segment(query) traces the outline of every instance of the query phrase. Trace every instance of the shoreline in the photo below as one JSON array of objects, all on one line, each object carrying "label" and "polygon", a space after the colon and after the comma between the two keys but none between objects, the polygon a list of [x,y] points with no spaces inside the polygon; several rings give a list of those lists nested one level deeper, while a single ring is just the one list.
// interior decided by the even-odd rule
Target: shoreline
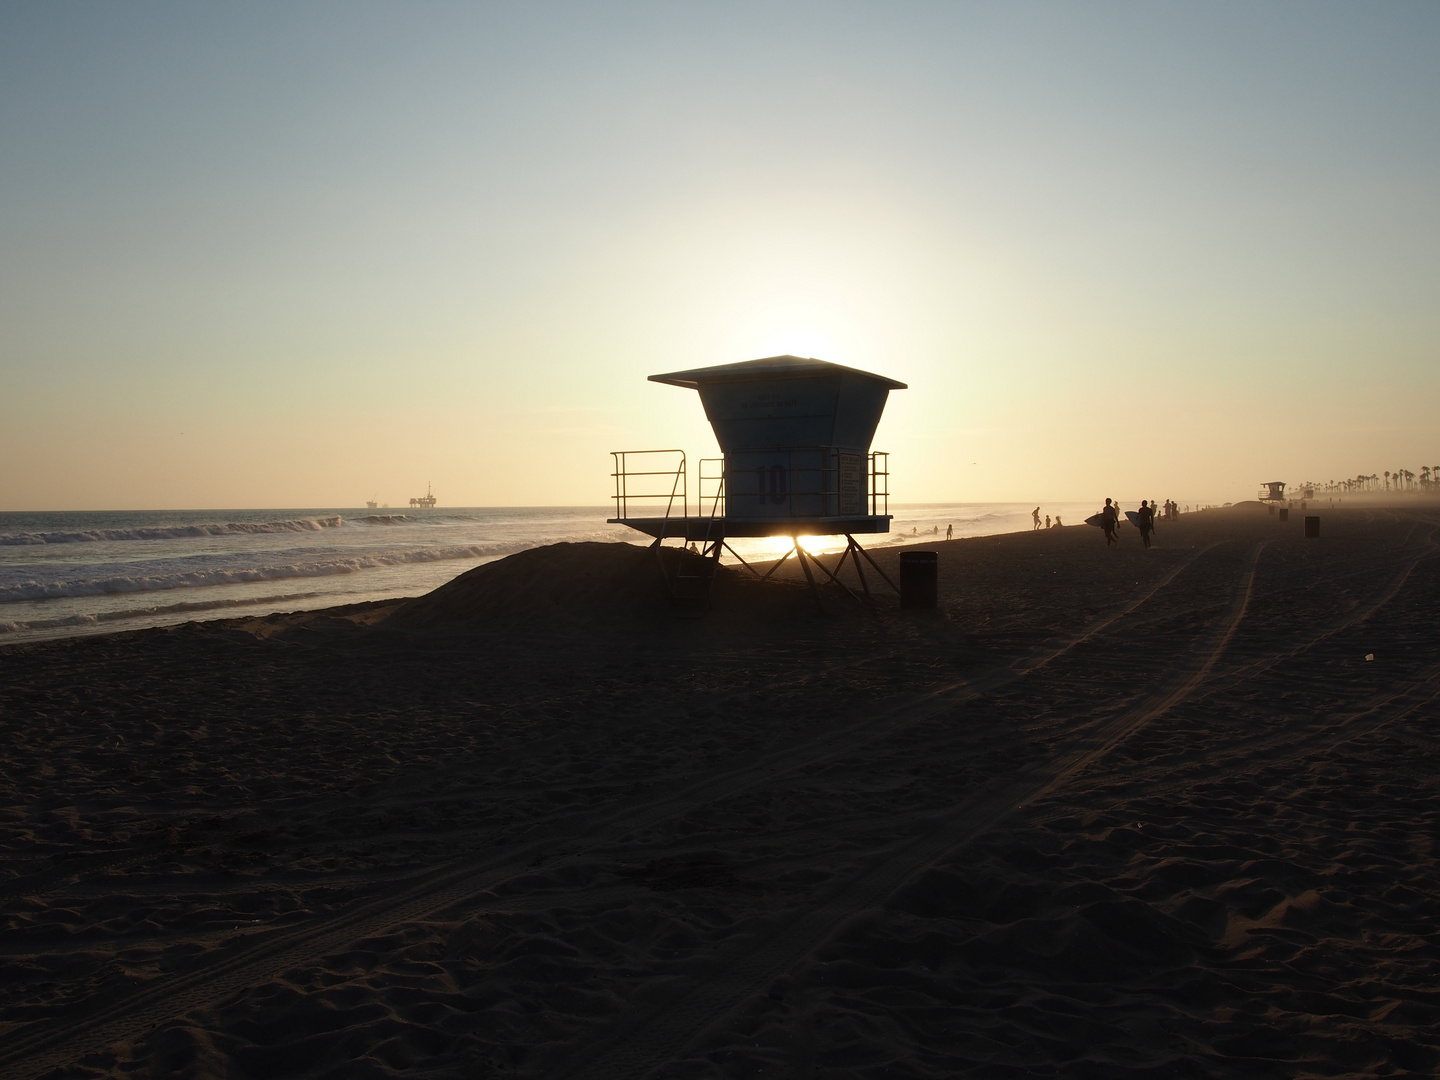
[{"label": "shoreline", "polygon": [[[267,549],[277,535],[284,542],[331,544],[349,531],[333,510],[300,511],[309,517],[279,519],[285,510],[249,511],[250,519],[217,525],[173,519],[154,526],[141,525],[145,515],[125,513],[127,528],[117,531],[131,541],[109,544],[120,564],[108,566],[100,577],[120,576],[117,582],[93,581],[44,587],[58,590],[53,598],[5,605],[3,598],[42,587],[44,576],[27,582],[23,566],[6,576],[0,564],[0,646],[235,617],[267,611],[319,610],[340,603],[373,601],[423,593],[462,573],[455,563],[484,565],[553,541],[515,536],[501,543],[492,535],[468,537],[469,543],[456,544],[417,536],[402,553],[361,549],[342,554],[331,549],[313,556],[330,576],[313,577],[304,565],[292,565],[298,556],[280,551],[261,556],[248,572],[217,560],[214,568],[194,567],[187,551],[177,551],[168,571],[175,581],[150,581],[156,572],[137,570],[135,539],[155,534],[174,535],[182,546],[196,536],[208,536],[216,530],[244,549],[254,540]],[[896,531],[872,539],[878,545],[896,546],[927,540],[927,535],[901,535],[903,527],[924,521],[924,513],[938,511],[962,517],[961,535],[993,535],[994,518],[1016,518],[1021,504],[941,504],[898,505]],[[608,538],[638,544],[649,543],[633,531],[584,518],[566,521],[557,530],[561,540]],[[53,549],[73,556],[78,550],[68,543],[0,545],[0,553],[25,560]],[[746,561],[766,560],[767,541],[736,541]],[[438,510],[410,522],[422,534],[451,519]],[[361,580],[394,562],[388,586]],[[571,513],[575,507],[529,509],[531,519]],[[74,531],[73,527],[60,536],[117,536],[115,528]],[[381,542],[395,535],[392,526],[365,529]],[[507,507],[483,513],[525,517]],[[147,588],[135,590],[131,576],[145,576]],[[472,513],[461,507],[451,517]]]}]

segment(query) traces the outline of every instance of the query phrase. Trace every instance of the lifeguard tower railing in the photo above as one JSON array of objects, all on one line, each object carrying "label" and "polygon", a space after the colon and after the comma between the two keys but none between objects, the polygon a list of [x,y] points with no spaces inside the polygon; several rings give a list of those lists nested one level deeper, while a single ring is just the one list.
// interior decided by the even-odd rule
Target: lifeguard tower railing
[{"label": "lifeguard tower railing", "polygon": [[616,508],[611,522],[628,525],[659,539],[711,540],[726,537],[829,535],[889,532],[888,452],[874,451],[863,454],[828,446],[735,448],[724,458],[701,459],[697,472],[697,502],[692,514],[687,498],[686,456],[679,450],[613,452]]},{"label": "lifeguard tower railing", "polygon": [[623,522],[632,517],[651,517],[658,513],[664,521],[674,517],[682,519],[688,517],[687,462],[684,451],[676,449],[629,451],[613,451],[614,467],[612,474],[615,484],[616,520]]}]

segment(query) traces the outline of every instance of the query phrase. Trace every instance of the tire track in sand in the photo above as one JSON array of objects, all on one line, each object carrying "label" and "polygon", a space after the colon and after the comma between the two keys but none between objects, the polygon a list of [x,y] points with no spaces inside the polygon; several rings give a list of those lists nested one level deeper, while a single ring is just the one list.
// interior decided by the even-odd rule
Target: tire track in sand
[{"label": "tire track in sand", "polygon": [[56,1024],[41,1020],[10,1034],[0,1055],[0,1076],[29,1080],[123,1041],[136,1039],[171,1019],[214,1004],[294,969],[312,965],[360,940],[472,903],[511,878],[530,872],[534,859],[558,841],[591,840],[587,846],[566,851],[569,857],[599,845],[603,835],[643,828],[863,746],[867,742],[1014,683],[1097,636],[1143,606],[1218,542],[1191,551],[1145,592],[1070,639],[973,680],[957,681],[907,699],[901,704],[688,785],[674,785],[674,794],[637,802],[577,820],[574,816],[538,823],[542,834],[477,867],[463,861],[449,863],[401,890],[385,894],[324,919],[275,932],[201,968],[139,988],[77,1020]]},{"label": "tire track in sand", "polygon": [[[1384,692],[1373,695],[1358,707],[1333,717],[1320,727],[1250,740],[1236,745],[1233,753],[1209,756],[1207,764],[1174,778],[1175,772],[1187,764],[1182,761],[1163,761],[1143,771],[1136,771],[1129,780],[1130,790],[1119,793],[1123,801],[1169,795],[1226,778],[1238,777],[1253,771],[1257,760],[1298,762],[1313,759],[1390,726],[1434,705],[1440,697],[1440,664],[1430,664],[1412,678]],[[1392,736],[1423,749],[1436,748],[1398,733]],[[1052,820],[1055,814],[1036,817],[1037,822]],[[1099,781],[1104,786],[1112,786],[1113,779]]]},{"label": "tire track in sand", "polygon": [[1250,680],[1282,663],[1295,658],[1347,629],[1367,621],[1394,599],[1419,564],[1434,555],[1438,547],[1433,532],[1426,536],[1423,548],[1413,557],[1403,563],[1377,597],[1357,610],[1341,618],[1321,632],[1299,644],[1266,657],[1238,666],[1216,681],[1214,689],[1223,691],[1238,682]]},{"label": "tire track in sand", "polygon": [[878,907],[903,884],[934,863],[985,834],[1024,806],[1058,790],[1138,729],[1162,716],[1205,682],[1242,621],[1251,598],[1256,567],[1264,542],[1250,549],[1226,612],[1166,682],[1083,738],[1067,752],[1030,767],[1014,779],[940,817],[929,833],[874,856],[865,870],[810,909],[795,913],[756,943],[748,943],[717,962],[718,974],[687,992],[675,986],[668,1009],[649,1003],[642,1013],[632,1013],[601,1041],[590,1031],[581,1036],[585,1045],[541,1064],[538,1075],[569,1080],[639,1080],[720,1032],[747,1002],[761,995],[771,983],[862,913]]},{"label": "tire track in sand", "polygon": [[[1289,760],[1322,754],[1400,721],[1432,704],[1437,697],[1436,684],[1440,679],[1440,663],[1429,663],[1409,677],[1375,693],[1349,709],[1327,717],[1322,724],[1288,728],[1229,743],[1223,754],[1206,751],[1206,764],[1175,778],[1174,773],[1186,763],[1167,759],[1138,772],[1131,782],[1136,786],[1135,797],[1164,795],[1247,771],[1258,757]],[[1432,534],[1426,538],[1424,550],[1400,566],[1375,597],[1315,634],[1308,641],[1271,656],[1247,663],[1214,678],[1199,699],[1203,701],[1289,661],[1353,627],[1362,626],[1393,601],[1419,564],[1434,556],[1436,546]],[[1397,733],[1396,737],[1420,746],[1420,741]]]}]

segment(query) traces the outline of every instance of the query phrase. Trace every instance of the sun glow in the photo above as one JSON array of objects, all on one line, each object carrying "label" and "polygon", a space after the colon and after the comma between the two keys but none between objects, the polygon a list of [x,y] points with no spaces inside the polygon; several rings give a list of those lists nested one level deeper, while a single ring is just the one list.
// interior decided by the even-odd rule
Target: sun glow
[{"label": "sun glow", "polygon": [[807,327],[792,327],[772,333],[764,337],[754,351],[754,358],[787,355],[822,359],[837,363],[842,362],[843,351],[834,339],[826,334]]},{"label": "sun glow", "polygon": [[[788,536],[750,538],[733,541],[739,546],[740,554],[748,560],[769,561],[787,555],[793,548],[795,540]],[[798,543],[808,555],[839,553],[845,549],[846,541],[843,536],[805,536],[798,537]]]}]

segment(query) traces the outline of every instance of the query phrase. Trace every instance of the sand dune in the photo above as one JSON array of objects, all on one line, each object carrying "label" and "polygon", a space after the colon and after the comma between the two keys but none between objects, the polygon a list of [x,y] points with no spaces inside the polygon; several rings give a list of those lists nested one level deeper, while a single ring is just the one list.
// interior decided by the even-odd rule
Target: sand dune
[{"label": "sand dune", "polygon": [[[827,585],[821,614],[794,567],[765,583],[725,568],[708,618],[673,619],[653,552],[623,545],[557,545],[491,564],[412,601],[0,649],[0,897],[5,905],[0,1067],[3,1076],[1332,1076],[1433,1075],[1440,1062],[1436,869],[1439,520],[1417,511],[1326,511],[1319,542],[1252,505],[1162,525],[1151,552],[1129,530],[1116,551],[1086,526],[939,544],[942,610],[906,614],[885,594],[873,608]],[[893,578],[897,551],[876,554]]]}]

